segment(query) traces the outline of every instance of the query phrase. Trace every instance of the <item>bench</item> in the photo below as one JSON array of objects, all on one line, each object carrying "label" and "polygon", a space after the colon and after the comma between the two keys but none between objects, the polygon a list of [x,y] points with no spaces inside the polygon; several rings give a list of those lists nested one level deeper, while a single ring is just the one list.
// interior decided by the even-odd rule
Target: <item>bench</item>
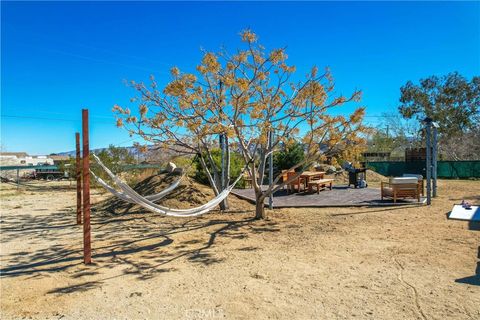
[{"label": "bench", "polygon": [[332,190],[332,184],[334,180],[335,179],[318,179],[316,180],[312,180],[308,182],[308,189],[310,193],[311,193],[314,186],[316,186],[317,194],[319,194],[320,190],[321,187],[322,189],[326,187],[326,185],[329,185],[329,189]]}]

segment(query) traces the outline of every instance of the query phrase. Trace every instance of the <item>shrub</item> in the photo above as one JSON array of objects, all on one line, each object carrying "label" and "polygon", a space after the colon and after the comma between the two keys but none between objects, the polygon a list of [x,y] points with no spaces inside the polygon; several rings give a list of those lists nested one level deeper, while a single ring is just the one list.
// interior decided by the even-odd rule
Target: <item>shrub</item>
[{"label": "shrub", "polygon": [[[244,161],[240,154],[234,152],[230,152],[230,183],[240,175],[244,167]],[[209,183],[207,176],[201,165],[199,158],[195,156],[194,162],[196,170],[194,176],[194,178],[197,182],[208,185]],[[212,157],[218,171],[221,172],[221,151],[222,150],[218,149],[211,150]],[[244,182],[242,178],[236,186],[242,187],[244,186]],[[206,161],[211,173],[213,168],[211,168],[210,164]]]},{"label": "shrub", "polygon": [[[281,173],[282,170],[287,170],[291,168],[295,165],[304,160],[304,151],[303,147],[301,143],[296,142],[288,146],[284,146],[284,149],[275,153],[274,154],[273,164],[274,172],[274,177]],[[302,166],[296,169],[298,171],[302,170]]]}]

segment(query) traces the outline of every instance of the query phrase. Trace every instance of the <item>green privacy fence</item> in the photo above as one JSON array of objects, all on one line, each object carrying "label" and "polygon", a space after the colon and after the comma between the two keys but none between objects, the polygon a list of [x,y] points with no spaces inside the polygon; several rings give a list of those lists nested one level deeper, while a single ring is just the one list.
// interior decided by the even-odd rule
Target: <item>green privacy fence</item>
[{"label": "green privacy fence", "polygon": [[[480,161],[437,161],[437,174],[438,178],[464,179],[473,178],[480,178]],[[382,162],[368,162],[365,166],[385,176],[400,176],[404,173],[422,174],[425,178],[425,161],[401,162],[380,161]]]}]

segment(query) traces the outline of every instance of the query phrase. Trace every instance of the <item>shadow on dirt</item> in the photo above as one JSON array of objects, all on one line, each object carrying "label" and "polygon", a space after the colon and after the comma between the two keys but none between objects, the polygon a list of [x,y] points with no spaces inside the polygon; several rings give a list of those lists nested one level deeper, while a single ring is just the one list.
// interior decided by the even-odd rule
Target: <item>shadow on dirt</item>
[{"label": "shadow on dirt", "polygon": [[475,272],[476,273],[472,276],[466,277],[464,278],[456,279],[455,282],[460,283],[478,286],[480,286],[480,245],[478,248],[477,261],[478,259]]},{"label": "shadow on dirt", "polygon": [[34,180],[29,181],[21,181],[17,184],[15,181],[11,181],[1,182],[7,185],[14,187],[14,189],[18,189],[23,191],[46,192],[58,191],[75,190],[76,188],[75,182],[71,181],[70,183],[65,182],[60,184],[56,181],[50,181]]},{"label": "shadow on dirt", "polygon": [[[228,217],[212,220],[211,216],[183,219],[165,217],[144,213],[113,214],[103,211],[92,212],[92,221],[93,265],[83,266],[82,245],[82,226],[74,224],[75,215],[74,208],[66,208],[64,211],[33,216],[28,213],[2,216],[2,242],[17,241],[23,237],[35,244],[36,240],[52,244],[33,252],[28,250],[3,255],[0,278],[24,276],[39,278],[61,271],[67,272],[70,278],[85,281],[66,287],[60,287],[48,292],[54,294],[65,294],[94,289],[112,277],[99,279],[106,269],[123,266],[115,277],[132,274],[138,280],[147,280],[166,272],[173,272],[177,270],[170,264],[180,258],[191,263],[207,266],[224,262],[225,258],[214,249],[217,238],[243,239],[255,234],[267,232],[276,232],[280,230],[275,222],[256,220],[245,215],[226,213]],[[239,251],[255,251],[258,247],[243,247]],[[190,240],[178,240],[188,236]]]}]

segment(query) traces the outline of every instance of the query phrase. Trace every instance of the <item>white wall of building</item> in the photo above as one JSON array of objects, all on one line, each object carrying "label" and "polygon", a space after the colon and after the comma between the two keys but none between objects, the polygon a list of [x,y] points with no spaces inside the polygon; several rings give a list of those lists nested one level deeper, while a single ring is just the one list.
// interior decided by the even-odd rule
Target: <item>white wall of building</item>
[{"label": "white wall of building", "polygon": [[[53,165],[54,163],[53,159],[49,158],[46,156],[34,156],[18,157],[14,155],[0,155],[0,166],[21,166],[38,165],[42,165],[46,164],[49,165]],[[16,170],[8,170],[6,171],[1,171],[0,173],[1,177],[11,179],[16,179]],[[35,172],[35,170],[29,169],[25,170],[20,170],[19,175],[21,177]]]}]

